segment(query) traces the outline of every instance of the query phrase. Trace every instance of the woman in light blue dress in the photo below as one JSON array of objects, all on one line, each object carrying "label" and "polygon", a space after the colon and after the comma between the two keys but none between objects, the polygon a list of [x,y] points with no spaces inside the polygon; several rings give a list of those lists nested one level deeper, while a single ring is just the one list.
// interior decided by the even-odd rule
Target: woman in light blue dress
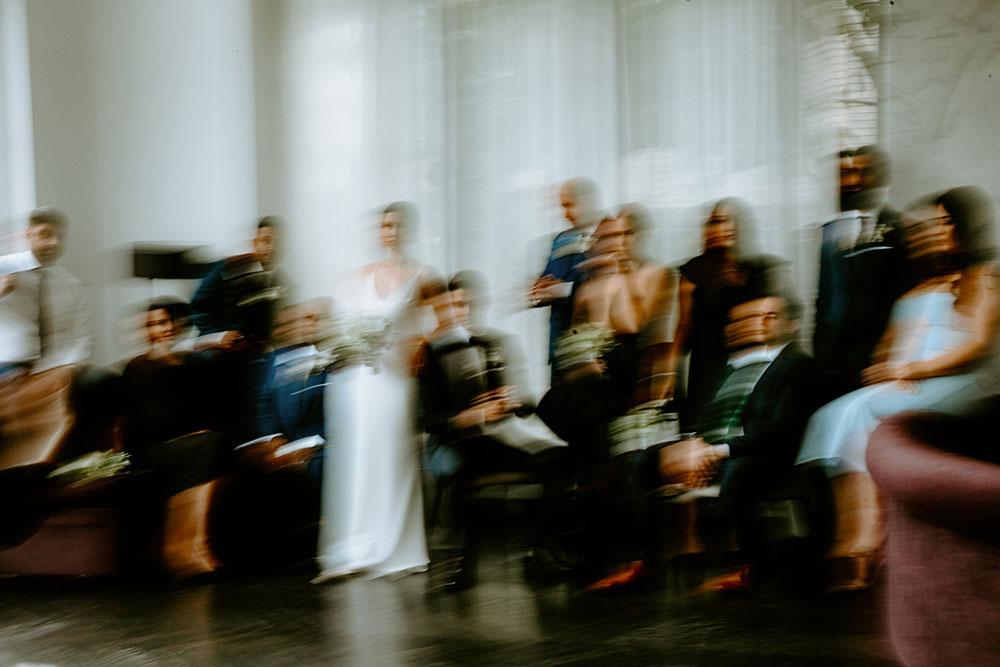
[{"label": "woman in light blue dress", "polygon": [[831,557],[848,561],[846,576],[837,575],[836,588],[860,588],[870,583],[882,538],[880,505],[876,489],[867,474],[865,454],[869,437],[884,418],[906,410],[930,408],[969,386],[975,380],[970,370],[992,348],[998,315],[998,281],[992,242],[993,215],[987,195],[974,188],[958,188],[929,199],[910,210],[906,226],[906,245],[915,285],[896,301],[885,333],[873,357],[873,365],[863,372],[865,387],[825,405],[810,419],[797,462],[822,462],[833,483],[837,520]]}]

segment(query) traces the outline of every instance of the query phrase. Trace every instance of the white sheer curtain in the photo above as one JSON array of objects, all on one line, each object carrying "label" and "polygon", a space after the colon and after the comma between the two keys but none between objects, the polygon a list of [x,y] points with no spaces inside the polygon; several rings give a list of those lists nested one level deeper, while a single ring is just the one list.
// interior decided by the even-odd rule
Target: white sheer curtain
[{"label": "white sheer curtain", "polygon": [[[274,79],[257,99],[260,136],[277,133],[273,155],[262,160],[259,177],[268,184],[261,208],[286,213],[293,229],[291,265],[309,291],[326,293],[337,274],[374,258],[374,208],[395,199],[413,200],[424,214],[414,255],[445,273],[470,267],[486,272],[497,295],[508,297],[541,268],[549,236],[565,226],[555,196],[560,181],[586,175],[601,183],[609,209],[625,201],[641,201],[654,209],[658,225],[654,256],[674,264],[698,252],[700,222],[706,202],[729,195],[745,196],[758,213],[760,247],[791,259],[800,253],[793,230],[824,215],[834,181],[819,168],[830,145],[814,132],[809,103],[815,96],[808,70],[812,40],[801,15],[814,3],[783,0],[674,2],[643,0],[446,0],[354,2],[291,0],[267,11],[277,28],[258,32],[257,52],[274,54]],[[512,299],[501,298],[494,313],[497,324],[520,333],[537,370],[536,384],[544,379],[545,312],[514,309]]]},{"label": "white sheer curtain", "polygon": [[28,58],[27,24],[24,0],[0,0],[0,255],[20,248],[20,232],[24,222],[17,217],[35,206],[34,167],[32,133],[30,74]]}]

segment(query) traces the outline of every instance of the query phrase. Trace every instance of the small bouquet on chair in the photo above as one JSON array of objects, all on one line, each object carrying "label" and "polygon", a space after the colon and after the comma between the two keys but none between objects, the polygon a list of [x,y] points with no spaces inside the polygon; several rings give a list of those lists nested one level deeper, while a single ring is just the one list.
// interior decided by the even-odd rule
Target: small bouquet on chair
[{"label": "small bouquet on chair", "polygon": [[611,457],[643,450],[655,445],[678,440],[680,435],[677,412],[664,412],[659,404],[639,405],[609,423],[608,430]]},{"label": "small bouquet on chair", "polygon": [[613,331],[602,326],[591,324],[585,324],[570,330],[556,341],[556,348],[554,354],[554,363],[557,369],[564,372],[570,369],[591,366],[598,367],[602,365],[601,358],[613,349],[616,344]]},{"label": "small bouquet on chair", "polygon": [[62,483],[73,484],[79,484],[99,479],[113,477],[123,473],[129,464],[129,455],[123,452],[101,451],[96,451],[84,455],[65,463],[49,473],[47,477]]},{"label": "small bouquet on chair", "polygon": [[382,353],[392,345],[392,323],[384,317],[369,315],[354,315],[335,318],[331,323],[324,337],[317,343],[316,368],[342,367],[352,364],[363,364],[371,366],[378,373],[378,360]]}]

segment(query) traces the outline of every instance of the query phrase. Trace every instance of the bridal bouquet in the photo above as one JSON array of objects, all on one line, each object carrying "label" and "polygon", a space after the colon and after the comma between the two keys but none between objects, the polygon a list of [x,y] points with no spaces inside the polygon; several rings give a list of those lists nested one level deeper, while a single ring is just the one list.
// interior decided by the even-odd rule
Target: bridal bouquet
[{"label": "bridal bouquet", "polygon": [[335,318],[331,323],[325,337],[317,343],[317,365],[323,368],[335,364],[362,363],[374,366],[382,352],[390,347],[392,343],[391,322],[384,317],[368,315],[354,315]]},{"label": "bridal bouquet", "polygon": [[129,464],[129,457],[127,453],[116,453],[109,451],[97,451],[82,456],[65,463],[48,474],[48,477],[66,483],[76,483],[116,476],[126,469]]},{"label": "bridal bouquet", "polygon": [[652,446],[677,439],[679,435],[678,417],[676,412],[665,412],[658,406],[651,405],[634,408],[624,415],[613,420],[608,427],[611,455],[615,456],[633,451],[640,451]]},{"label": "bridal bouquet", "polygon": [[565,369],[576,365],[595,362],[616,346],[612,330],[596,325],[589,324],[574,328],[557,340],[554,358],[557,368]]}]

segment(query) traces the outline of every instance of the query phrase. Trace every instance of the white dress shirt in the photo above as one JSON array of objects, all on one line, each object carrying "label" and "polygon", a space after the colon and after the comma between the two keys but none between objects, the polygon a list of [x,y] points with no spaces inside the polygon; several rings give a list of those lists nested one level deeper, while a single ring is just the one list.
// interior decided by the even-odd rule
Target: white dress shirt
[{"label": "white dress shirt", "polygon": [[[17,363],[32,363],[36,371],[67,365],[77,365],[88,361],[92,350],[93,336],[85,292],[81,282],[60,265],[42,267],[30,251],[0,257],[0,275],[16,274],[16,286],[12,292],[0,299],[0,366]],[[39,337],[40,283],[44,273],[45,283],[46,341],[44,358],[41,354],[41,342]]]}]

